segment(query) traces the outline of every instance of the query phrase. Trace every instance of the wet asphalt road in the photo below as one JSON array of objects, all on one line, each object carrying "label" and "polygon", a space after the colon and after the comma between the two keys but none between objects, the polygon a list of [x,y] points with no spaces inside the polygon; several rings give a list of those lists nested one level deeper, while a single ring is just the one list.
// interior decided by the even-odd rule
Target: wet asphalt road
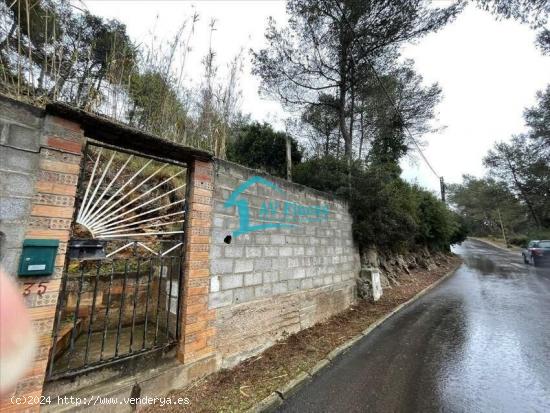
[{"label": "wet asphalt road", "polygon": [[455,274],[417,301],[391,318],[342,356],[284,403],[279,411],[286,412],[550,412],[550,270],[534,268],[523,264],[520,255],[499,250],[477,241],[469,240],[454,250],[463,257],[464,263]]}]

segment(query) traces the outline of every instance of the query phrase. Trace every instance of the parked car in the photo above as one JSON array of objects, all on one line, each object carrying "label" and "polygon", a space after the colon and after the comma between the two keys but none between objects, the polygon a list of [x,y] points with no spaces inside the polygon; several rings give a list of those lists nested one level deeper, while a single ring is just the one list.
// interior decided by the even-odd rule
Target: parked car
[{"label": "parked car", "polygon": [[550,240],[532,240],[522,252],[523,259],[526,264],[532,264],[535,266],[550,265]]}]

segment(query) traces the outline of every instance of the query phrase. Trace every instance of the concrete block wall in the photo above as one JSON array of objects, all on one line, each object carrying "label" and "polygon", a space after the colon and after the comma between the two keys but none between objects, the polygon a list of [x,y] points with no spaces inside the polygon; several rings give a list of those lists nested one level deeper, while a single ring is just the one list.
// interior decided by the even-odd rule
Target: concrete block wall
[{"label": "concrete block wall", "polygon": [[16,274],[22,244],[25,234],[27,218],[30,213],[34,192],[34,188],[39,166],[40,154],[40,136],[44,116],[42,112],[30,106],[15,103],[9,100],[0,100],[0,263],[9,274]]},{"label": "concrete block wall", "polygon": [[[301,330],[347,308],[354,300],[355,278],[359,270],[359,256],[352,239],[352,220],[345,203],[330,196],[226,161],[215,160],[211,248],[210,252],[210,279],[209,308],[216,310],[216,351],[221,367],[228,367],[268,347],[285,334]],[[260,182],[248,187],[238,198],[248,206],[249,226],[290,222],[290,227],[270,228],[239,234],[244,209],[225,204],[236,189],[255,176],[260,176],[277,187],[270,187]],[[318,220],[313,212],[316,207],[324,211]],[[266,214],[270,204],[273,208],[274,215]]]},{"label": "concrete block wall", "polygon": [[[355,278],[359,270],[359,256],[353,244],[351,226],[352,220],[344,203],[325,194],[224,161],[188,160],[190,171],[186,236],[183,297],[180,325],[182,334],[176,356],[185,366],[200,365],[201,376],[221,367],[228,367],[265,349],[287,333],[297,332],[344,310],[355,300]],[[14,394],[32,396],[41,395],[51,343],[51,337],[67,244],[70,234],[83,147],[86,139],[80,125],[31,106],[0,97],[0,264],[17,280],[33,321],[33,328],[40,341],[35,363],[14,390]],[[25,238],[51,238],[61,240],[53,274],[47,277],[16,278],[22,243]],[[0,401],[0,410],[15,408],[5,399]],[[243,184],[259,176],[260,180],[245,188]],[[240,188],[242,192],[236,197],[234,191]],[[226,205],[232,195],[234,203]]]},{"label": "concrete block wall", "polygon": [[[84,139],[84,135],[78,124],[47,114],[41,110],[0,96],[0,220],[1,250],[0,264],[16,282],[28,308],[38,346],[34,361],[25,376],[20,379],[13,391],[0,401],[0,411],[22,410],[37,411],[39,406],[15,405],[10,402],[10,396],[41,396],[52,340],[52,331],[73,214]],[[56,239],[60,241],[53,274],[48,276],[32,277],[17,277],[18,267],[23,241],[27,239]]]}]

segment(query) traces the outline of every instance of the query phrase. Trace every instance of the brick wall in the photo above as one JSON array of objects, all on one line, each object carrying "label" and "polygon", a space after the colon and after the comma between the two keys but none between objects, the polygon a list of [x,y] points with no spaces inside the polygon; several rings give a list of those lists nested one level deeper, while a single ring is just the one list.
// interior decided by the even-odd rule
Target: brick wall
[{"label": "brick wall", "polygon": [[[84,137],[79,125],[53,116],[46,115],[38,109],[6,99],[0,99],[0,124],[1,128],[0,155],[0,230],[3,234],[1,264],[18,284],[28,307],[38,344],[36,357],[28,373],[19,382],[11,395],[41,395],[51,343],[51,336],[66,250],[73,214]],[[54,273],[50,276],[16,278],[22,243],[25,238],[44,239],[56,239],[60,241]],[[30,406],[15,406],[4,400],[0,405],[0,410],[24,409]]]},{"label": "brick wall", "polygon": [[[225,205],[235,190],[252,177],[259,176],[258,172],[229,162],[217,160],[215,164],[212,238],[210,252],[210,281],[209,308],[216,311],[216,323],[215,349],[220,366],[227,367],[270,346],[286,332],[291,333],[308,327],[348,307],[354,299],[354,280],[359,269],[359,256],[353,244],[351,227],[352,219],[348,212],[346,204],[327,195],[299,185],[265,175],[259,175],[278,187],[270,187],[261,182],[250,186],[237,198],[247,205],[250,218],[249,226],[287,222],[294,225],[290,227],[269,228],[238,235],[244,209]],[[228,235],[233,236],[228,244]]]},{"label": "brick wall", "polygon": [[209,162],[194,161],[189,167],[189,188],[187,196],[186,237],[186,242],[184,272],[184,287],[181,313],[182,335],[178,349],[178,359],[185,363],[193,362],[210,356],[214,353],[212,340],[215,333],[213,322],[215,318],[215,309],[208,309],[209,275],[209,259],[210,241],[213,180],[213,164]]}]

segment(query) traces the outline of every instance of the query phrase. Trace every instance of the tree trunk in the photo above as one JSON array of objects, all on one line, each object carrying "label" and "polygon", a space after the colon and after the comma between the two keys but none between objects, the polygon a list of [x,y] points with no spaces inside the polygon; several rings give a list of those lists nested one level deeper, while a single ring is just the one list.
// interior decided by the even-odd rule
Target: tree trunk
[{"label": "tree trunk", "polygon": [[360,161],[362,154],[362,150],[364,138],[364,117],[363,110],[361,110],[360,117],[360,137],[359,150],[358,157]]},{"label": "tree trunk", "polygon": [[287,132],[286,137],[286,176],[288,181],[292,181],[292,168],[291,147],[291,142],[290,137]]},{"label": "tree trunk", "polygon": [[537,228],[541,228],[540,222],[532,204],[529,199],[529,198],[525,193],[523,186],[519,181],[517,177],[516,169],[512,165],[508,158],[508,156],[506,153],[507,162],[513,177],[514,183],[520,194],[527,206],[536,224]]},{"label": "tree trunk", "polygon": [[325,149],[325,156],[326,158],[329,154],[330,136],[330,132],[328,124],[328,121],[325,117],[325,127],[324,129],[326,134]]},{"label": "tree trunk", "polygon": [[344,141],[344,154],[347,160],[351,160],[351,141],[346,120],[346,115],[345,111],[346,105],[346,96],[345,79],[342,79],[340,83],[339,104],[339,122],[340,132],[342,137]]}]

